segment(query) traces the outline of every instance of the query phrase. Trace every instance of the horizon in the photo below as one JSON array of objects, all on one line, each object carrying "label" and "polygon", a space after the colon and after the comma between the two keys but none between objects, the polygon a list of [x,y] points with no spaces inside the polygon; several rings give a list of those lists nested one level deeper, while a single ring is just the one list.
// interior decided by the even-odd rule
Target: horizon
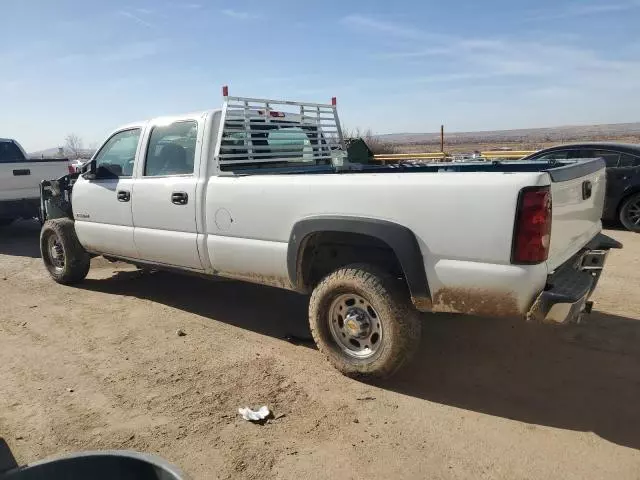
[{"label": "horizon", "polygon": [[123,123],[157,116],[218,107],[222,102],[220,87],[228,83],[232,95],[327,102],[336,95],[342,122],[350,128],[372,129],[375,134],[406,134],[435,133],[443,123],[449,133],[457,133],[637,123],[640,109],[636,83],[640,75],[640,0],[592,1],[523,1],[516,5],[506,0],[479,3],[466,0],[431,5],[414,0],[374,4],[360,0],[348,4],[331,0],[320,9],[288,0],[272,6],[251,0],[196,2],[113,1],[108,4],[90,4],[77,0],[64,0],[52,5],[44,0],[30,0],[5,6],[5,17],[12,19],[0,33],[2,115],[0,119],[0,137],[15,137],[29,152],[62,146],[65,136],[73,132],[83,139],[85,147],[101,142],[108,133]]}]

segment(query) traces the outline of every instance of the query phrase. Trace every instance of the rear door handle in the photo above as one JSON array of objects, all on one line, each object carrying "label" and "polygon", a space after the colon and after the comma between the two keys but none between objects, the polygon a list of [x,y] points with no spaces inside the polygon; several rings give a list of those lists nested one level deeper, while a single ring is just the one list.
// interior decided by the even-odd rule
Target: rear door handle
[{"label": "rear door handle", "polygon": [[171,202],[177,205],[186,205],[188,202],[188,194],[185,192],[173,192],[171,195]]},{"label": "rear door handle", "polygon": [[125,191],[123,190],[117,192],[117,197],[118,201],[123,202],[129,202],[131,196],[129,191]]},{"label": "rear door handle", "polygon": [[586,200],[590,198],[592,194],[592,185],[591,181],[584,181],[582,185],[582,196],[583,200]]},{"label": "rear door handle", "polygon": [[30,169],[15,169],[17,170],[13,170],[13,175],[16,176],[27,176],[31,174]]}]

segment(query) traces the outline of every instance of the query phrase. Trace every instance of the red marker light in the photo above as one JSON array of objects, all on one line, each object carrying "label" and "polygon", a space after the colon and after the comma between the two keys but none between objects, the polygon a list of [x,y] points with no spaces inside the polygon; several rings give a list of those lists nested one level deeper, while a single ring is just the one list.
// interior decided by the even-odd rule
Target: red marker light
[{"label": "red marker light", "polygon": [[222,88],[222,92],[224,97],[228,97],[228,86],[226,85],[225,84]]},{"label": "red marker light", "polygon": [[337,97],[332,97],[331,102],[332,106],[336,106],[337,104]]}]

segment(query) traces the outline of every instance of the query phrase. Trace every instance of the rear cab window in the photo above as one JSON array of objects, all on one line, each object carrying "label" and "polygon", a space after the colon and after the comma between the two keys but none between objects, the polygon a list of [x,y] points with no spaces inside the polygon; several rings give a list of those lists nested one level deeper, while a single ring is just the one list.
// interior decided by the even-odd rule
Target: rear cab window
[{"label": "rear cab window", "polygon": [[11,141],[2,141],[0,144],[0,163],[11,163],[20,162],[25,160],[23,153],[17,145]]},{"label": "rear cab window", "polygon": [[614,152],[607,150],[593,150],[590,152],[589,158],[603,158],[606,164],[607,164],[607,168],[617,167],[620,160],[620,152]]},{"label": "rear cab window", "polygon": [[640,167],[640,157],[628,154],[621,154],[619,162],[619,167]]},{"label": "rear cab window", "polygon": [[538,156],[533,158],[532,160],[563,160],[579,158],[579,151],[570,149],[566,149],[564,150],[557,150],[550,152],[544,153]]},{"label": "rear cab window", "polygon": [[221,170],[226,171],[252,170],[254,169],[317,165],[332,165],[331,150],[323,133],[316,125],[309,125],[294,121],[282,120],[284,121],[273,120],[266,122],[260,119],[252,119],[249,123],[249,131],[232,131],[235,129],[227,129],[221,143],[221,151],[227,158],[228,163],[221,165]]}]

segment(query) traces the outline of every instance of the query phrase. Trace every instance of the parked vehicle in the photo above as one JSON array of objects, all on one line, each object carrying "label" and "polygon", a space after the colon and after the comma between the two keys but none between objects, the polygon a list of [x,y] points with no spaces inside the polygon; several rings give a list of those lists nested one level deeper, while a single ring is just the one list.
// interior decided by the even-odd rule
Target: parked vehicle
[{"label": "parked vehicle", "polygon": [[150,454],[126,450],[111,450],[83,451],[34,462],[24,465],[18,465],[10,449],[4,440],[0,438],[0,480],[61,480],[82,479],[103,480],[188,480],[187,475],[179,468],[170,464],[160,457]]},{"label": "parked vehicle", "polygon": [[39,216],[40,194],[39,184],[42,180],[61,177],[71,172],[68,160],[64,159],[28,159],[23,149],[18,142],[12,139],[0,139],[0,226],[4,226],[19,218],[31,218]]},{"label": "parked vehicle", "polygon": [[147,267],[238,279],[310,294],[309,320],[314,340],[335,367],[347,375],[388,376],[407,360],[420,342],[421,319],[417,312],[446,312],[526,318],[534,321],[573,322],[592,306],[588,299],[596,285],[609,249],[622,246],[599,232],[605,187],[604,161],[519,162],[382,166],[351,164],[346,157],[335,103],[328,105],[225,96],[223,109],[163,118],[123,126],[110,135],[81,173],[41,185],[46,222],[40,235],[43,263],[55,281],[65,284],[81,282],[88,273],[92,254]]},{"label": "parked vehicle", "polygon": [[611,222],[620,222],[627,229],[636,232],[640,232],[640,145],[609,143],[594,143],[572,144],[554,147],[542,150],[523,159],[526,160],[568,160],[604,158],[607,168],[607,185],[603,215],[603,220]]}]

